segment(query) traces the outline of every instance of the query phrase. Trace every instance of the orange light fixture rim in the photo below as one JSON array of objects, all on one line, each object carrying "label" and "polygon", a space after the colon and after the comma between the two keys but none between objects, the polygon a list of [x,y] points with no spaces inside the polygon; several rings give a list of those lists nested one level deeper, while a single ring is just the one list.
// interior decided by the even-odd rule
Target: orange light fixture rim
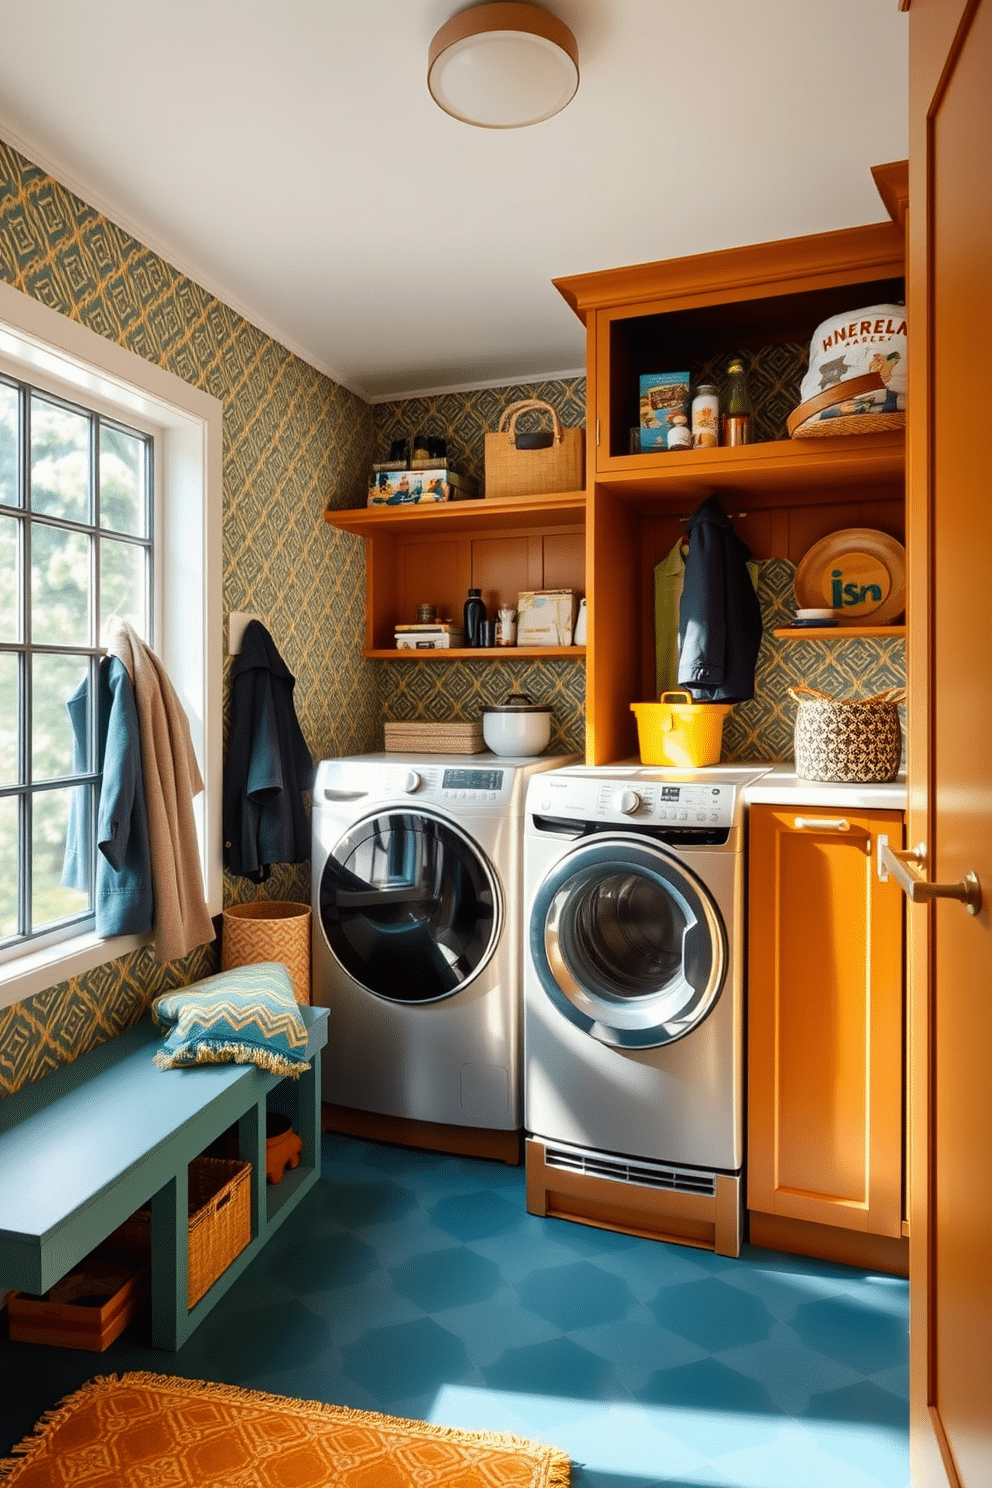
[{"label": "orange light fixture rim", "polygon": [[[484,3],[456,13],[436,33],[429,46],[427,77],[429,90],[436,103],[446,112],[451,112],[432,86],[432,74],[438,60],[454,46],[477,37],[482,38],[493,33],[516,33],[523,36],[532,36],[560,50],[569,58],[575,70],[575,84],[570,96],[543,117],[551,117],[570,102],[579,84],[579,57],[577,43],[571,30],[554,15],[531,3],[510,3]],[[464,122],[492,128],[519,127],[515,124],[487,124],[460,114],[453,114]]]}]

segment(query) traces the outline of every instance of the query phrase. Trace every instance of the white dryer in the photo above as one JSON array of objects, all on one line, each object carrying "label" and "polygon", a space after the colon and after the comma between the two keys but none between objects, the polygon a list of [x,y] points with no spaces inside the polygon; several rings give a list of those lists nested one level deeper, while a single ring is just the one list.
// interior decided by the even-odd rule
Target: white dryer
[{"label": "white dryer", "polygon": [[738,1253],[742,1220],[745,822],[743,790],[764,768],[720,766],[686,772],[634,765],[564,769],[530,783],[525,814],[525,1117],[529,1209]]},{"label": "white dryer", "polygon": [[[323,1099],[331,1108],[331,1124],[363,1134],[519,1160],[519,1132],[522,1126],[521,979],[522,814],[528,779],[573,760],[575,756],[526,758],[378,754],[324,760],[317,768],[314,790],[312,880],[314,1001],[331,1009],[329,1047],[323,1065]],[[490,1145],[470,1133],[497,1133]]]}]

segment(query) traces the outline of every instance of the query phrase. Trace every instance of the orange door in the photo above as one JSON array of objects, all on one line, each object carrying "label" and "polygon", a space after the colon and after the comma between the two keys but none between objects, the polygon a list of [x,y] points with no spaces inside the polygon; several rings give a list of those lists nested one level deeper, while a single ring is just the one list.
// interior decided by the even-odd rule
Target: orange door
[{"label": "orange door", "polygon": [[914,1483],[920,1488],[985,1488],[992,1483],[992,746],[992,604],[992,482],[986,393],[992,350],[992,0],[913,0],[910,12],[911,114],[909,222],[910,415],[908,537],[910,582],[909,673],[911,717],[909,842],[927,845],[920,878],[952,886],[974,872],[984,899],[978,915],[951,899],[926,900],[909,910],[911,982],[911,1404]]}]

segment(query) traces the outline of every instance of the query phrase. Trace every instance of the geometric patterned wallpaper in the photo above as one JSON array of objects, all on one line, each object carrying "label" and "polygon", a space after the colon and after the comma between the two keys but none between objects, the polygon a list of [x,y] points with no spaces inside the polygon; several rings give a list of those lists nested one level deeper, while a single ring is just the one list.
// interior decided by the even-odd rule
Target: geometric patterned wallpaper
[{"label": "geometric patterned wallpaper", "polygon": [[[223,610],[252,610],[262,615],[296,682],[295,703],[304,735],[315,758],[373,747],[380,707],[374,667],[358,654],[364,626],[364,550],[362,540],[331,528],[323,519],[324,508],[364,505],[372,447],[372,410],[365,402],[307,365],[0,141],[0,278],[58,311],[223,400]],[[145,949],[0,1011],[0,1094],[7,1093],[137,1021],[153,995],[216,970],[216,943],[162,968]],[[227,876],[224,903],[253,897],[309,900],[309,865],[279,868],[264,887]],[[225,698],[229,665],[224,657]]]}]

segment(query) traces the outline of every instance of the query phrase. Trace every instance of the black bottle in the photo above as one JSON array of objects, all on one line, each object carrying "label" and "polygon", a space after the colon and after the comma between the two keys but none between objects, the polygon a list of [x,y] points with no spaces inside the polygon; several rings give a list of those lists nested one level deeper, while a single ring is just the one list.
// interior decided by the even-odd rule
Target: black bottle
[{"label": "black bottle", "polygon": [[463,608],[464,620],[465,642],[466,647],[478,647],[481,643],[480,631],[482,622],[487,618],[487,608],[481,597],[481,588],[470,588]]}]

